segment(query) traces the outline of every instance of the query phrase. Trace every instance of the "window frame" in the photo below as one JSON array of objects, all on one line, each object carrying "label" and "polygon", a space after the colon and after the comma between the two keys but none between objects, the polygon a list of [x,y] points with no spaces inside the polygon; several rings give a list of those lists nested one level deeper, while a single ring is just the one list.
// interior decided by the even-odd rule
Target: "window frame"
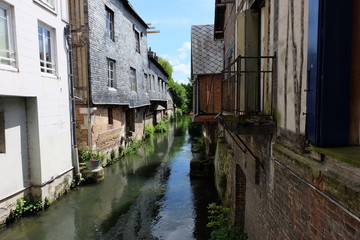
[{"label": "window frame", "polygon": [[[15,43],[15,39],[14,35],[15,33],[14,29],[13,18],[12,7],[9,5],[0,2],[0,8],[4,9],[6,14],[6,22],[7,30],[6,28],[7,35],[8,49],[6,50],[1,50],[9,53],[9,57],[5,58],[0,56],[0,69],[16,70],[16,66],[17,62],[16,60]],[[11,63],[9,64],[3,64],[1,59],[5,59],[5,61],[9,61]]]},{"label": "window frame", "polygon": [[[106,16],[106,27],[107,37],[108,37],[113,41],[115,41],[115,33],[114,26],[115,28],[114,15],[114,11],[112,11],[109,7],[105,6]],[[110,16],[109,18],[107,17]]]},{"label": "window frame", "polygon": [[140,32],[138,32],[138,31],[134,29],[135,43],[135,51],[140,54],[141,52],[141,45],[140,40],[141,42]]},{"label": "window frame", "polygon": [[[108,58],[107,59],[107,86],[110,88],[115,88],[115,77],[116,65],[116,61],[112,59]],[[112,71],[112,77],[111,79],[110,74]],[[111,66],[112,64],[112,68],[111,70]]]},{"label": "window frame", "polygon": [[146,73],[144,73],[144,77],[145,91],[148,92],[149,92],[149,87],[148,78],[148,74]]},{"label": "window frame", "polygon": [[[39,28],[42,28],[42,35],[43,49],[45,49],[44,32],[44,30],[47,30],[50,34],[50,62],[46,61],[46,59],[41,59],[40,53],[41,53],[39,48],[40,67],[40,71],[42,75],[49,76],[56,76],[57,72],[57,68],[56,47],[56,33],[54,28],[41,22],[38,22],[38,42],[40,48],[39,33]],[[48,64],[53,66],[50,68],[46,67]],[[41,66],[41,62],[44,62],[44,67]],[[41,70],[44,68],[44,71]],[[44,50],[43,53],[45,53]],[[50,72],[47,71],[52,71]]]},{"label": "window frame", "polygon": [[137,84],[136,69],[131,67],[130,68],[130,87],[131,91],[137,92]]},{"label": "window frame", "polygon": [[69,9],[69,4],[68,0],[60,0],[60,3],[61,7],[60,5],[61,10],[60,8],[61,16],[62,20],[66,22],[67,23],[69,23],[70,18]]},{"label": "window frame", "polygon": [[49,3],[48,1],[44,0],[33,0],[33,1],[46,9],[55,14],[57,14],[57,0],[48,0],[51,2]]}]

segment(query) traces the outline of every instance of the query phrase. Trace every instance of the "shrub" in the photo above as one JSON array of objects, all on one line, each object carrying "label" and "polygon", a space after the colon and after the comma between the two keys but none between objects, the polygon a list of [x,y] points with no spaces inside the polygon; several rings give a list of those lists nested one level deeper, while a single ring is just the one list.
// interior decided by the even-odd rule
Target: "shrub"
[{"label": "shrub", "polygon": [[210,216],[208,217],[210,221],[207,225],[207,227],[212,229],[211,236],[211,240],[226,240],[230,239],[235,240],[244,240],[248,239],[248,238],[247,234],[242,232],[239,228],[233,226],[230,220],[230,209],[225,207],[216,205],[215,203],[212,203],[208,205],[208,212]]},{"label": "shrub", "polygon": [[135,154],[137,149],[142,146],[143,142],[139,141],[131,141],[128,147],[123,150],[123,155],[126,155]]},{"label": "shrub", "polygon": [[25,215],[28,215],[36,213],[42,210],[43,208],[43,203],[40,201],[31,200],[26,200],[23,198],[21,198],[17,200],[15,209],[10,211],[10,214],[6,220],[7,225],[8,224],[21,217]]},{"label": "shrub", "polygon": [[155,130],[154,126],[146,124],[145,127],[144,139],[152,138],[154,135]]},{"label": "shrub", "polygon": [[158,133],[162,133],[167,132],[168,128],[168,124],[163,121],[160,121],[160,122],[156,124],[155,128],[155,132]]},{"label": "shrub", "polygon": [[183,113],[182,109],[178,108],[176,108],[176,116],[180,117],[184,114]]},{"label": "shrub", "polygon": [[189,134],[192,138],[197,137],[203,136],[202,135],[202,123],[195,122],[191,122],[188,127],[188,130]]}]

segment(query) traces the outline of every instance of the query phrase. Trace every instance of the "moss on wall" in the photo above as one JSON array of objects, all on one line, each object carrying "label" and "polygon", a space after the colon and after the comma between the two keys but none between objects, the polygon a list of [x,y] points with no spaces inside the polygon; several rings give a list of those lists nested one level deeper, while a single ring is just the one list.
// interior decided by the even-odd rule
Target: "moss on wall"
[{"label": "moss on wall", "polygon": [[217,146],[214,163],[215,169],[215,185],[222,203],[226,206],[230,206],[231,194],[231,170],[232,152],[229,144],[225,140],[224,138],[219,138],[218,141]]}]

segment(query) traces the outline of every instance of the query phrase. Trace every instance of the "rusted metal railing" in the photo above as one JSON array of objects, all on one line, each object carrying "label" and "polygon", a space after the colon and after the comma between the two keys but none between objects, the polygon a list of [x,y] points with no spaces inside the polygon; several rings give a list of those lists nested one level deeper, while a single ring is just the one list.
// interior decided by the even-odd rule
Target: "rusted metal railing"
[{"label": "rusted metal railing", "polygon": [[273,84],[275,61],[275,56],[263,56],[251,57],[239,56],[223,70],[222,89],[222,111],[238,115],[272,115],[273,101]]}]

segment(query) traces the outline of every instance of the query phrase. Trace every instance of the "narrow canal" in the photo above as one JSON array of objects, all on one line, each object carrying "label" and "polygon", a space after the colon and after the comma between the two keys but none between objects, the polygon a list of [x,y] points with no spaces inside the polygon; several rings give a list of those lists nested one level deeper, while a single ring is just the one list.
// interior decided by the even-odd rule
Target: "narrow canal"
[{"label": "narrow canal", "polygon": [[126,240],[139,239],[159,239],[178,240],[197,239],[202,240],[209,239],[209,231],[206,227],[207,219],[207,205],[217,200],[212,180],[190,179],[189,175],[191,155],[191,145],[187,131],[188,121],[184,120],[173,124],[167,133],[156,137],[140,148],[137,154],[124,158],[112,166],[105,169],[105,180],[98,184],[81,186],[72,191],[53,204],[50,208],[38,215],[21,219],[0,232],[0,240],[29,239],[33,240],[102,239],[122,239]]}]

